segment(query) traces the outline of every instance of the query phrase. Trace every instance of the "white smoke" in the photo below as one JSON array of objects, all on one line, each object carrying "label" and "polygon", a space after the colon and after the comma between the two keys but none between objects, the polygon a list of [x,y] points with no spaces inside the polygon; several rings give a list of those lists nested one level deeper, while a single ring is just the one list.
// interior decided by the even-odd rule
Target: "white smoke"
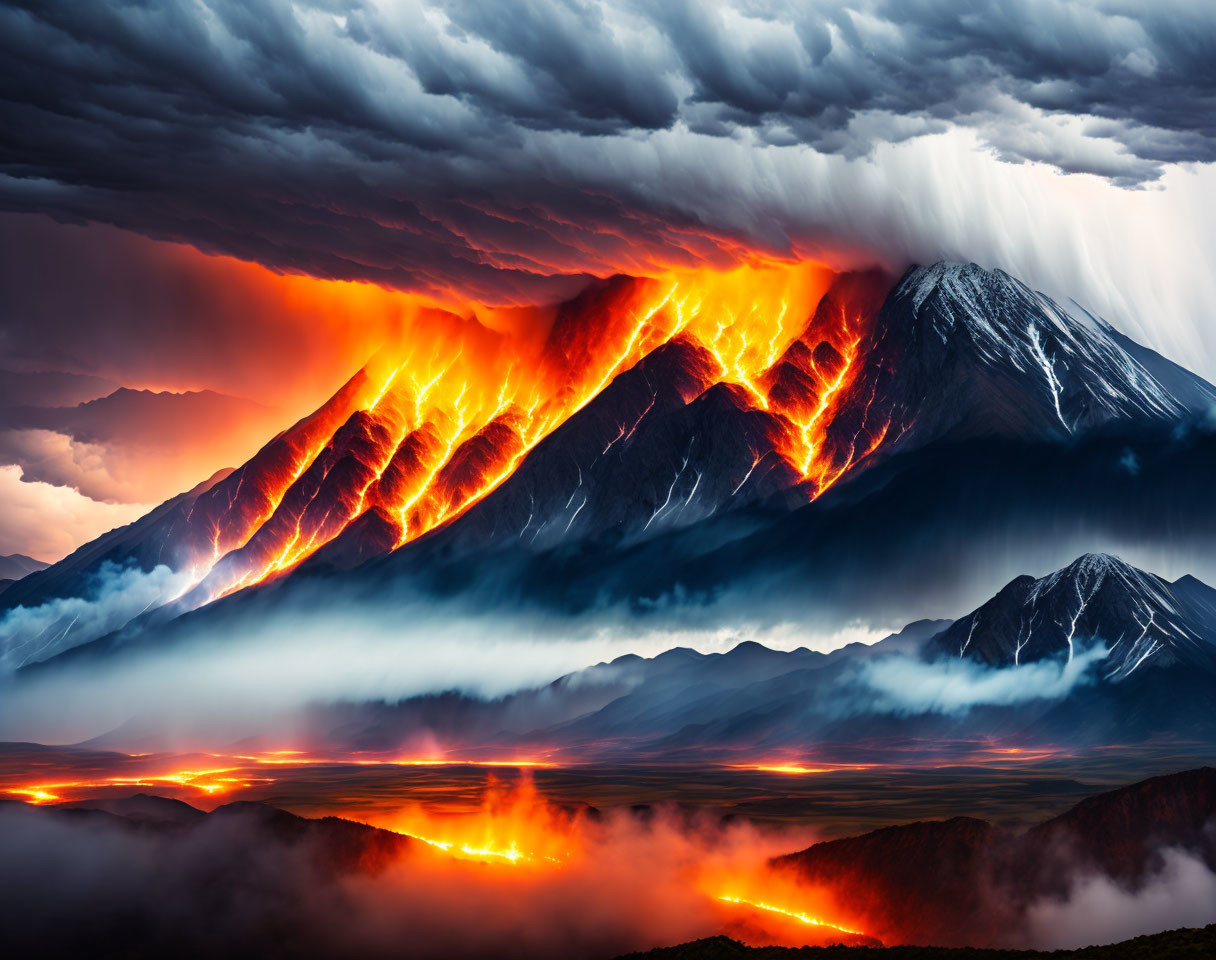
[{"label": "white smoke", "polygon": [[[393,701],[453,691],[486,700],[541,686],[565,675],[630,653],[650,658],[674,647],[689,647],[705,653],[722,653],[749,639],[779,650],[804,646],[826,650],[850,642],[872,642],[882,635],[859,625],[820,633],[785,622],[766,624],[738,620],[702,628],[659,620],[645,621],[614,610],[583,618],[518,610],[471,612],[460,603],[402,599],[398,605],[319,603],[313,609],[255,615],[243,610],[234,630],[221,618],[182,628],[172,637],[141,645],[137,640],[103,659],[56,664],[32,676],[19,675],[0,694],[0,740],[31,740],[45,743],[78,742],[124,726],[155,731],[168,742],[189,743],[200,735],[218,738],[285,733],[311,703]],[[161,588],[170,593],[179,581],[161,568],[163,577],[124,572],[99,602],[58,601],[33,611],[15,611],[14,623],[28,632],[54,623],[62,634],[68,615],[82,612],[73,632],[88,620],[92,632],[122,624]],[[610,682],[612,674],[600,671],[591,682]]]},{"label": "white smoke", "polygon": [[962,658],[928,662],[905,656],[885,657],[863,664],[857,677],[874,700],[866,705],[871,709],[899,714],[962,714],[977,706],[1005,706],[1043,700],[1063,699],[1079,686],[1093,682],[1096,678],[1094,667],[1107,656],[1108,650],[1100,644],[1082,651],[1068,661],[1046,660],[1004,668],[990,667]]},{"label": "white smoke", "polygon": [[1039,949],[1071,949],[1116,942],[1142,935],[1183,927],[1201,927],[1216,921],[1216,876],[1201,859],[1175,848],[1162,851],[1163,869],[1139,890],[1129,891],[1104,875],[1093,875],[1077,880],[1065,900],[1045,899],[1032,905],[1027,914],[1027,936],[1031,945]]},{"label": "white smoke", "polygon": [[91,578],[83,596],[52,599],[36,607],[16,606],[0,616],[0,674],[7,673],[96,639],[120,628],[145,611],[161,605],[180,595],[193,582],[190,572],[175,572],[163,564],[146,571],[105,561]]}]

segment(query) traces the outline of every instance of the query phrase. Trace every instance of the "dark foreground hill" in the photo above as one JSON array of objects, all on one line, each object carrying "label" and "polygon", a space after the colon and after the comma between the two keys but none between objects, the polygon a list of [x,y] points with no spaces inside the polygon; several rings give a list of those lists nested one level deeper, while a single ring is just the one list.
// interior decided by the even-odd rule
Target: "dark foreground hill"
[{"label": "dark foreground hill", "polygon": [[1216,923],[1200,929],[1180,929],[1136,938],[1118,943],[1075,950],[1051,951],[1009,950],[907,946],[883,948],[838,946],[793,948],[775,946],[751,947],[722,936],[631,954],[618,960],[1048,960],[1194,960],[1216,956]]}]

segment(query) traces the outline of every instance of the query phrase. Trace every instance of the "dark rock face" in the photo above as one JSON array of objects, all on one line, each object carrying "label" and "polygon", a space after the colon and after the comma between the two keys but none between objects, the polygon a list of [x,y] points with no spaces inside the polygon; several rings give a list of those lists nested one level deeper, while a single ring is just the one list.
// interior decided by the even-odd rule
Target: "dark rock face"
[{"label": "dark rock face", "polygon": [[1001,271],[987,271],[974,264],[944,263],[910,269],[886,300],[875,324],[864,381],[856,389],[870,392],[891,421],[900,425],[904,447],[920,446],[936,438],[987,435],[1067,438],[1112,425],[1172,421],[1216,397],[1216,391],[1198,377],[1153,363],[1167,383],[1158,380],[1141,361],[1152,351],[1124,349],[1128,342],[1103,322],[1077,309],[1070,312]]},{"label": "dark rock face", "polygon": [[[573,580],[584,566],[588,590],[598,595],[616,563],[633,567],[632,552],[687,531],[693,548],[665,549],[661,569],[650,576],[692,580],[710,539],[752,547],[721,523],[769,523],[759,560],[799,532],[793,518],[812,500],[827,499],[823,512],[865,493],[860,477],[933,451],[960,474],[972,468],[962,447],[953,463],[948,445],[984,439],[1027,445],[1047,459],[1058,458],[1094,437],[1163,430],[1216,398],[1216,390],[1078,310],[1067,311],[1001,272],[947,263],[909,270],[897,285],[876,272],[841,275],[781,355],[748,386],[729,380],[721,359],[686,333],[671,337],[615,378],[526,453],[512,413],[505,412],[456,445],[441,442],[436,422],[405,431],[397,401],[368,408],[379,387],[361,371],[321,409],[271,441],[245,465],[164,505],[137,523],[104,536],[58,564],[6,587],[0,600],[5,608],[81,594],[105,562],[197,572],[196,585],[180,599],[142,615],[136,627],[153,627],[270,576],[347,570],[355,581],[372,575],[416,581],[452,562],[470,567],[459,582],[476,582],[479,558],[499,569],[531,567],[559,554],[563,576]],[[559,309],[540,361],[556,370],[578,368],[618,339],[636,281],[618,278],[595,285]],[[403,547],[404,502],[421,477],[435,489],[427,510],[470,504]],[[1127,673],[1160,636],[1155,624],[1144,637],[1125,637]],[[822,549],[822,537],[801,537],[790,550]],[[479,500],[482,483],[502,472],[506,478]],[[750,567],[720,557],[709,560],[733,571]],[[532,590],[525,568],[517,589]],[[551,573],[538,569],[535,579],[551,584]],[[1060,639],[1042,635],[1044,650]],[[1148,657],[1164,661],[1160,645]]]},{"label": "dark rock face", "polygon": [[986,822],[964,818],[891,827],[858,837],[821,843],[774,861],[777,866],[794,871],[802,880],[834,890],[843,916],[852,916],[883,941],[939,945],[986,944],[1016,923],[1027,906],[1040,898],[1065,896],[1076,878],[1102,874],[1130,891],[1138,889],[1160,869],[1162,849],[1173,848],[1201,858],[1216,869],[1216,768],[1202,768],[1152,779],[1086,799],[1072,809],[1017,836],[996,829]]},{"label": "dark rock face", "polygon": [[774,861],[776,866],[792,869],[804,883],[836,891],[837,908],[884,942],[927,943],[948,946],[990,941],[1007,918],[990,916],[986,908],[989,902],[986,878],[992,850],[998,842],[998,831],[988,822],[962,817],[944,821],[930,821],[891,827],[861,836],[830,841]]},{"label": "dark rock face", "polygon": [[[1151,778],[1118,791],[1089,798],[1063,814],[1031,829],[1022,840],[1022,849],[1044,851],[1040,859],[1050,861],[1052,850],[1063,858],[1071,857],[1075,865],[1113,878],[1134,889],[1160,868],[1160,851],[1165,848],[1180,848],[1194,853],[1216,871],[1216,806],[1216,768],[1206,767],[1177,774]],[[1048,890],[1059,883],[1060,871],[1042,868],[1037,878],[1037,886]]]}]

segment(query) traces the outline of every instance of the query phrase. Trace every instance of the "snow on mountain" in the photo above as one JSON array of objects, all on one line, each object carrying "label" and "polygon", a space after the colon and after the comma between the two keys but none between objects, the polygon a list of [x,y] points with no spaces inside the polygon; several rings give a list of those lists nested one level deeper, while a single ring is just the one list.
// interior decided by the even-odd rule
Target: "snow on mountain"
[{"label": "snow on mountain", "polygon": [[920,445],[938,436],[963,436],[992,433],[1023,437],[1051,434],[1067,438],[1118,422],[1141,425],[1174,421],[1199,408],[1216,403],[1216,388],[1137,344],[1078,307],[1067,310],[1002,271],[984,269],[973,263],[944,262],[910,269],[888,297],[875,328],[866,377],[861,386],[904,432],[901,447]]},{"label": "snow on mountain", "polygon": [[1180,664],[1216,673],[1213,624],[1197,614],[1197,590],[1179,596],[1175,585],[1111,555],[1090,553],[1043,578],[1018,577],[1003,588],[995,597],[951,626],[934,640],[935,648],[993,666],[1015,666],[1049,658],[1071,659],[1099,642],[1109,650],[1100,671],[1107,680],[1122,681],[1141,670]]}]

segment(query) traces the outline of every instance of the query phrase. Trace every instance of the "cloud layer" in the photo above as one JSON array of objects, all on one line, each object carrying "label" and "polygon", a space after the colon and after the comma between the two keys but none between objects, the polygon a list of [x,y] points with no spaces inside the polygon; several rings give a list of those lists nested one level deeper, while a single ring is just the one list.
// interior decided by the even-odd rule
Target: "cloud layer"
[{"label": "cloud layer", "polygon": [[[730,261],[745,249],[822,257],[843,265],[878,259],[892,266],[949,255],[1001,264],[1055,294],[1078,294],[1115,319],[1171,331],[1151,339],[1181,351],[1204,342],[1191,328],[1211,289],[1195,278],[1171,293],[1171,277],[1140,281],[1131,267],[1156,246],[1197,255],[1216,244],[1193,204],[1213,186],[1177,168],[1216,159],[1213,58],[1216,12],[1203,4],[1053,3],[971,5],[961,17],[954,2],[660,4],[573,2],[505,3],[181,3],[149,5],[12,5],[0,14],[4,46],[0,206],[68,219],[99,220],[290,270],[501,302],[562,296],[581,275]],[[1147,205],[1120,187],[1164,183]],[[1051,171],[1092,174],[1081,187]]]}]

